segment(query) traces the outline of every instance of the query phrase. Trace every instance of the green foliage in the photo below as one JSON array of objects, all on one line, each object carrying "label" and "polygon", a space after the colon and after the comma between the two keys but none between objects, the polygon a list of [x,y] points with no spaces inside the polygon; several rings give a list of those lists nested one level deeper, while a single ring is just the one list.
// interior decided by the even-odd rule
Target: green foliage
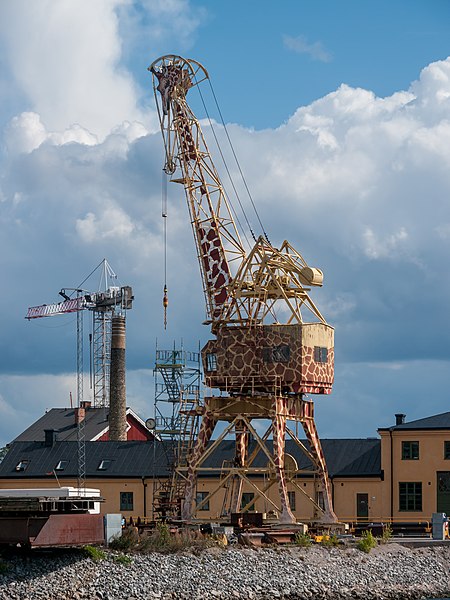
[{"label": "green foliage", "polygon": [[362,531],[361,538],[357,544],[357,548],[362,551],[368,553],[377,546],[377,541],[370,530]]},{"label": "green foliage", "polygon": [[84,553],[95,562],[98,562],[105,559],[106,555],[104,551],[100,548],[95,546],[89,545],[87,545],[83,547],[83,549]]},{"label": "green foliage", "polygon": [[132,564],[132,560],[131,557],[130,557],[125,554],[121,554],[119,555],[113,556],[114,563],[115,562],[116,562],[125,566]]},{"label": "green foliage", "polygon": [[183,529],[172,531],[166,523],[158,523],[154,530],[139,535],[136,528],[130,527],[123,530],[121,535],[113,539],[109,544],[110,549],[121,552],[135,552],[148,553],[153,552],[168,553],[172,553],[189,549],[196,551],[215,546],[223,547],[226,543],[222,536],[206,536],[197,530]]},{"label": "green foliage", "polygon": [[328,548],[337,547],[339,544],[339,540],[336,534],[331,534],[333,535],[324,535],[321,542],[319,543],[324,547]]},{"label": "green foliage", "polygon": [[149,534],[141,537],[136,549],[142,553],[153,552],[172,553],[189,549],[195,551],[200,551],[207,548],[215,546],[223,546],[223,541],[213,536],[205,536],[199,530],[182,529],[171,533],[167,524],[158,524],[155,530]]},{"label": "green foliage", "polygon": [[380,544],[384,544],[388,543],[391,539],[393,534],[393,532],[392,528],[390,524],[384,524],[383,529],[381,537],[379,538]]},{"label": "green foliage", "polygon": [[8,564],[2,560],[0,560],[0,575],[1,575],[5,574],[8,570]]},{"label": "green foliage", "polygon": [[298,532],[295,536],[294,541],[295,545],[299,546],[300,547],[309,547],[312,545],[312,541],[309,535],[305,533],[306,534]]},{"label": "green foliage", "polygon": [[126,527],[122,532],[120,536],[114,537],[109,544],[109,547],[114,550],[124,552],[129,552],[135,550],[139,543],[140,539],[136,528],[130,527]]}]

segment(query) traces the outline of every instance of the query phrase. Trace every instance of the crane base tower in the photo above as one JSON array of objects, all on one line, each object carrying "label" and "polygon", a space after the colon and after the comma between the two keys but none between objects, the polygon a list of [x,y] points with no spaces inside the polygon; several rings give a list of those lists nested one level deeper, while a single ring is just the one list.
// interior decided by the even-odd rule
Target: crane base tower
[{"label": "crane base tower", "polygon": [[[321,523],[336,523],[336,518],[331,508],[331,495],[325,462],[314,421],[314,407],[313,402],[281,396],[261,396],[224,398],[211,396],[205,398],[199,435],[186,472],[187,483],[181,518],[188,520],[195,518],[209,500],[219,493],[222,497],[222,517],[252,509],[253,502],[260,497],[265,504],[278,513],[280,523],[294,523],[296,519],[290,509],[287,489],[288,483],[305,496],[305,500],[315,505],[317,518]],[[222,465],[221,478],[216,487],[194,507],[194,497],[195,481],[199,475],[210,473],[212,469],[208,465],[208,459],[218,448],[221,442],[231,433],[236,437],[235,460]],[[305,455],[311,460],[312,469],[307,472],[316,474],[318,481],[318,489],[325,491],[324,504],[325,510],[295,481],[300,472],[294,460],[289,455],[290,463],[286,458],[284,449],[286,436],[290,437]],[[309,448],[299,439],[297,432],[287,426],[288,421],[301,423],[309,444]],[[244,485],[254,491],[254,499],[246,506],[242,506],[242,493]],[[255,419],[271,420],[264,434],[260,434],[251,422]],[[211,436],[217,424],[222,421],[227,424],[217,439],[210,443]],[[262,488],[255,485],[251,475],[265,475],[265,483]],[[276,503],[268,493],[274,486],[278,487],[280,503]],[[262,468],[254,463],[262,452],[266,457],[266,466]],[[267,441],[271,436],[273,440],[271,453]],[[249,439],[253,448],[249,452]]]}]

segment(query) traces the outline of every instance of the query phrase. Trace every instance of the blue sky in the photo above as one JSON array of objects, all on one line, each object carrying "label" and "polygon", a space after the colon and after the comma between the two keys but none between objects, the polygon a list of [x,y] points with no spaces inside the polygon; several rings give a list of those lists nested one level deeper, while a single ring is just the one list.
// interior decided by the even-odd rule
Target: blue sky
[{"label": "blue sky", "polygon": [[[191,37],[192,49],[209,70],[223,111],[229,121],[256,128],[276,127],[285,120],[301,105],[306,105],[334,90],[342,83],[371,90],[379,96],[387,96],[410,85],[425,64],[447,56],[450,31],[450,5],[446,0],[378,1],[346,0],[342,2],[326,1],[285,0],[278,4],[269,0],[213,1],[205,3],[192,2],[192,18],[199,20],[199,27]],[[131,41],[139,55],[133,53],[127,60],[127,66],[144,87],[148,39]],[[162,53],[183,54],[186,40],[179,41],[175,39],[169,50],[161,46]],[[145,10],[140,15],[145,19]]]},{"label": "blue sky", "polygon": [[57,301],[59,288],[77,286],[105,256],[123,283],[134,286],[136,302],[128,317],[128,402],[144,418],[152,415],[154,388],[152,372],[156,339],[160,347],[171,347],[174,339],[195,350],[210,335],[205,325],[201,282],[184,200],[176,186],[169,189],[168,248],[169,319],[167,331],[162,326],[163,246],[161,211],[162,144],[154,109],[148,65],[162,54],[173,53],[196,59],[205,65],[251,192],[273,244],[287,238],[311,264],[324,270],[325,284],[313,297],[336,332],[336,381],[332,396],[316,399],[316,416],[322,437],[365,437],[394,422],[394,412],[406,412],[408,420],[448,411],[450,343],[448,258],[450,249],[450,6],[447,1],[309,2],[146,0],[139,2],[120,0],[42,0],[31,7],[26,0],[10,0],[0,4],[0,266],[4,291],[0,299],[0,444],[8,442],[48,408],[68,405],[70,391],[75,395],[75,325],[73,316],[28,323],[23,319],[28,306]]}]

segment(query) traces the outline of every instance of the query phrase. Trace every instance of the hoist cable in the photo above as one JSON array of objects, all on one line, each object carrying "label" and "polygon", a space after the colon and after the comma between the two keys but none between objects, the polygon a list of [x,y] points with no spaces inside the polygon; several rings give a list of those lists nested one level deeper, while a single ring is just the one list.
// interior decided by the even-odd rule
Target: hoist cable
[{"label": "hoist cable", "polygon": [[245,178],[238,159],[233,145],[226,125],[212,85],[211,80],[208,79],[213,97],[223,126],[231,149],[237,166],[249,198],[254,211],[262,231],[268,243],[270,244],[267,234],[263,225]]},{"label": "hoist cable", "polygon": [[[251,226],[250,222],[247,216],[239,195],[232,178],[226,161],[219,143],[214,127],[201,91],[199,86],[197,86],[198,91],[207,117],[219,152],[223,163],[240,207],[246,223],[251,234],[254,240],[256,241],[256,238]],[[244,229],[241,224],[237,215],[236,211],[234,211],[236,220],[246,241],[248,246],[250,247],[250,244]],[[230,199],[228,199],[230,203],[231,205]]]},{"label": "hoist cable", "polygon": [[161,212],[163,220],[163,244],[164,248],[163,252],[164,274],[163,308],[164,310],[164,329],[166,329],[167,323],[167,309],[168,305],[167,286],[167,178],[168,176],[163,169],[162,174],[162,185]]}]

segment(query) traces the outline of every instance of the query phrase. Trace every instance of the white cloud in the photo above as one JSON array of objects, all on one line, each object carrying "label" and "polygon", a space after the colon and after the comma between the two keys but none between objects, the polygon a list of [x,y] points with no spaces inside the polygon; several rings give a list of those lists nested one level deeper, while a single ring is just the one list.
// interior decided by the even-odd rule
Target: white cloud
[{"label": "white cloud", "polygon": [[363,234],[364,246],[364,252],[368,258],[373,259],[387,258],[388,259],[397,258],[399,248],[401,248],[402,243],[408,239],[407,231],[402,227],[396,232],[392,233],[381,239],[377,236],[371,228],[366,228]]},{"label": "white cloud", "polygon": [[332,56],[323,46],[322,42],[318,41],[311,43],[309,43],[305,35],[299,35],[295,37],[284,34],[283,39],[284,46],[290,50],[300,54],[306,54],[315,60],[323,62],[332,62]]},{"label": "white cloud", "polygon": [[28,0],[17,0],[2,4],[0,11],[0,36],[17,86],[28,98],[30,110],[38,114],[48,130],[59,131],[78,125],[95,135],[102,137],[121,121],[145,120],[145,116],[138,107],[136,86],[128,73],[120,67],[121,47],[115,10],[124,0],[98,0],[94,2],[74,2],[70,0],[43,0],[30,8]]},{"label": "white cloud", "polygon": [[111,239],[112,240],[118,240],[121,238],[129,238],[134,230],[134,226],[129,216],[121,209],[113,206],[107,207],[103,206],[101,214],[97,217],[94,213],[90,212],[83,218],[76,220],[76,229],[82,241],[88,243],[95,241]]},{"label": "white cloud", "polygon": [[[183,188],[169,183],[168,243],[165,250],[161,212],[162,138],[137,107],[139,95],[131,78],[120,66],[121,46],[117,13],[141,21],[132,4],[104,0],[75,3],[62,0],[56,5],[44,0],[21,22],[29,4],[21,0],[2,5],[0,32],[19,86],[25,91],[30,106],[12,119],[3,138],[10,152],[0,162],[0,267],[9,292],[0,296],[2,370],[0,411],[17,410],[16,427],[39,416],[47,404],[55,405],[68,398],[69,383],[38,379],[38,374],[51,369],[55,377],[74,368],[75,330],[73,319],[25,324],[25,307],[55,300],[60,287],[74,287],[106,256],[123,283],[133,285],[137,301],[128,318],[128,364],[137,379],[133,400],[145,407],[146,369],[151,368],[154,339],[183,339],[185,348],[196,349],[199,337],[206,339],[209,329],[200,327],[204,314],[202,287]],[[227,127],[261,218],[274,245],[287,238],[311,265],[325,270],[324,289],[313,290],[314,301],[336,330],[337,354],[348,370],[337,370],[337,396],[350,403],[361,390],[345,383],[359,381],[351,376],[351,363],[399,365],[448,357],[449,335],[444,329],[450,286],[443,274],[450,249],[448,154],[450,131],[450,59],[427,66],[408,90],[401,90],[387,98],[379,98],[371,91],[343,86],[307,106],[302,106],[277,130],[251,131],[236,124]],[[149,3],[149,11],[160,9],[168,17],[159,22],[162,39],[185,24],[193,35],[205,16],[188,14],[188,2]],[[161,307],[165,252],[168,260],[169,326],[164,333]],[[45,18],[49,21],[45,43],[40,44],[37,33]],[[373,402],[377,392],[364,388],[360,401]],[[29,385],[10,374],[26,368]],[[140,33],[148,26],[158,33],[158,21],[141,24]],[[39,388],[40,401],[30,405],[34,388]],[[428,290],[425,310],[419,289]],[[225,132],[218,127],[218,138],[225,143]],[[259,233],[256,218],[251,217],[254,230]],[[230,168],[239,186],[237,168]],[[210,137],[209,124],[204,124],[205,135]],[[241,198],[245,203],[245,189],[240,186]],[[428,319],[416,318],[427,310]],[[154,390],[147,389],[148,403]],[[442,369],[435,369],[442,381]]]},{"label": "white cloud", "polygon": [[47,141],[55,145],[62,145],[70,142],[86,145],[94,145],[98,143],[98,138],[94,135],[79,125],[75,125],[60,132],[47,132],[38,114],[33,112],[24,112],[12,119],[6,128],[5,137],[6,146],[10,154],[29,153],[36,149],[43,143]]},{"label": "white cloud", "polygon": [[33,112],[25,112],[12,119],[7,128],[5,139],[6,145],[9,151],[14,154],[23,152],[28,153],[39,147],[48,137],[44,126],[38,114]]}]

